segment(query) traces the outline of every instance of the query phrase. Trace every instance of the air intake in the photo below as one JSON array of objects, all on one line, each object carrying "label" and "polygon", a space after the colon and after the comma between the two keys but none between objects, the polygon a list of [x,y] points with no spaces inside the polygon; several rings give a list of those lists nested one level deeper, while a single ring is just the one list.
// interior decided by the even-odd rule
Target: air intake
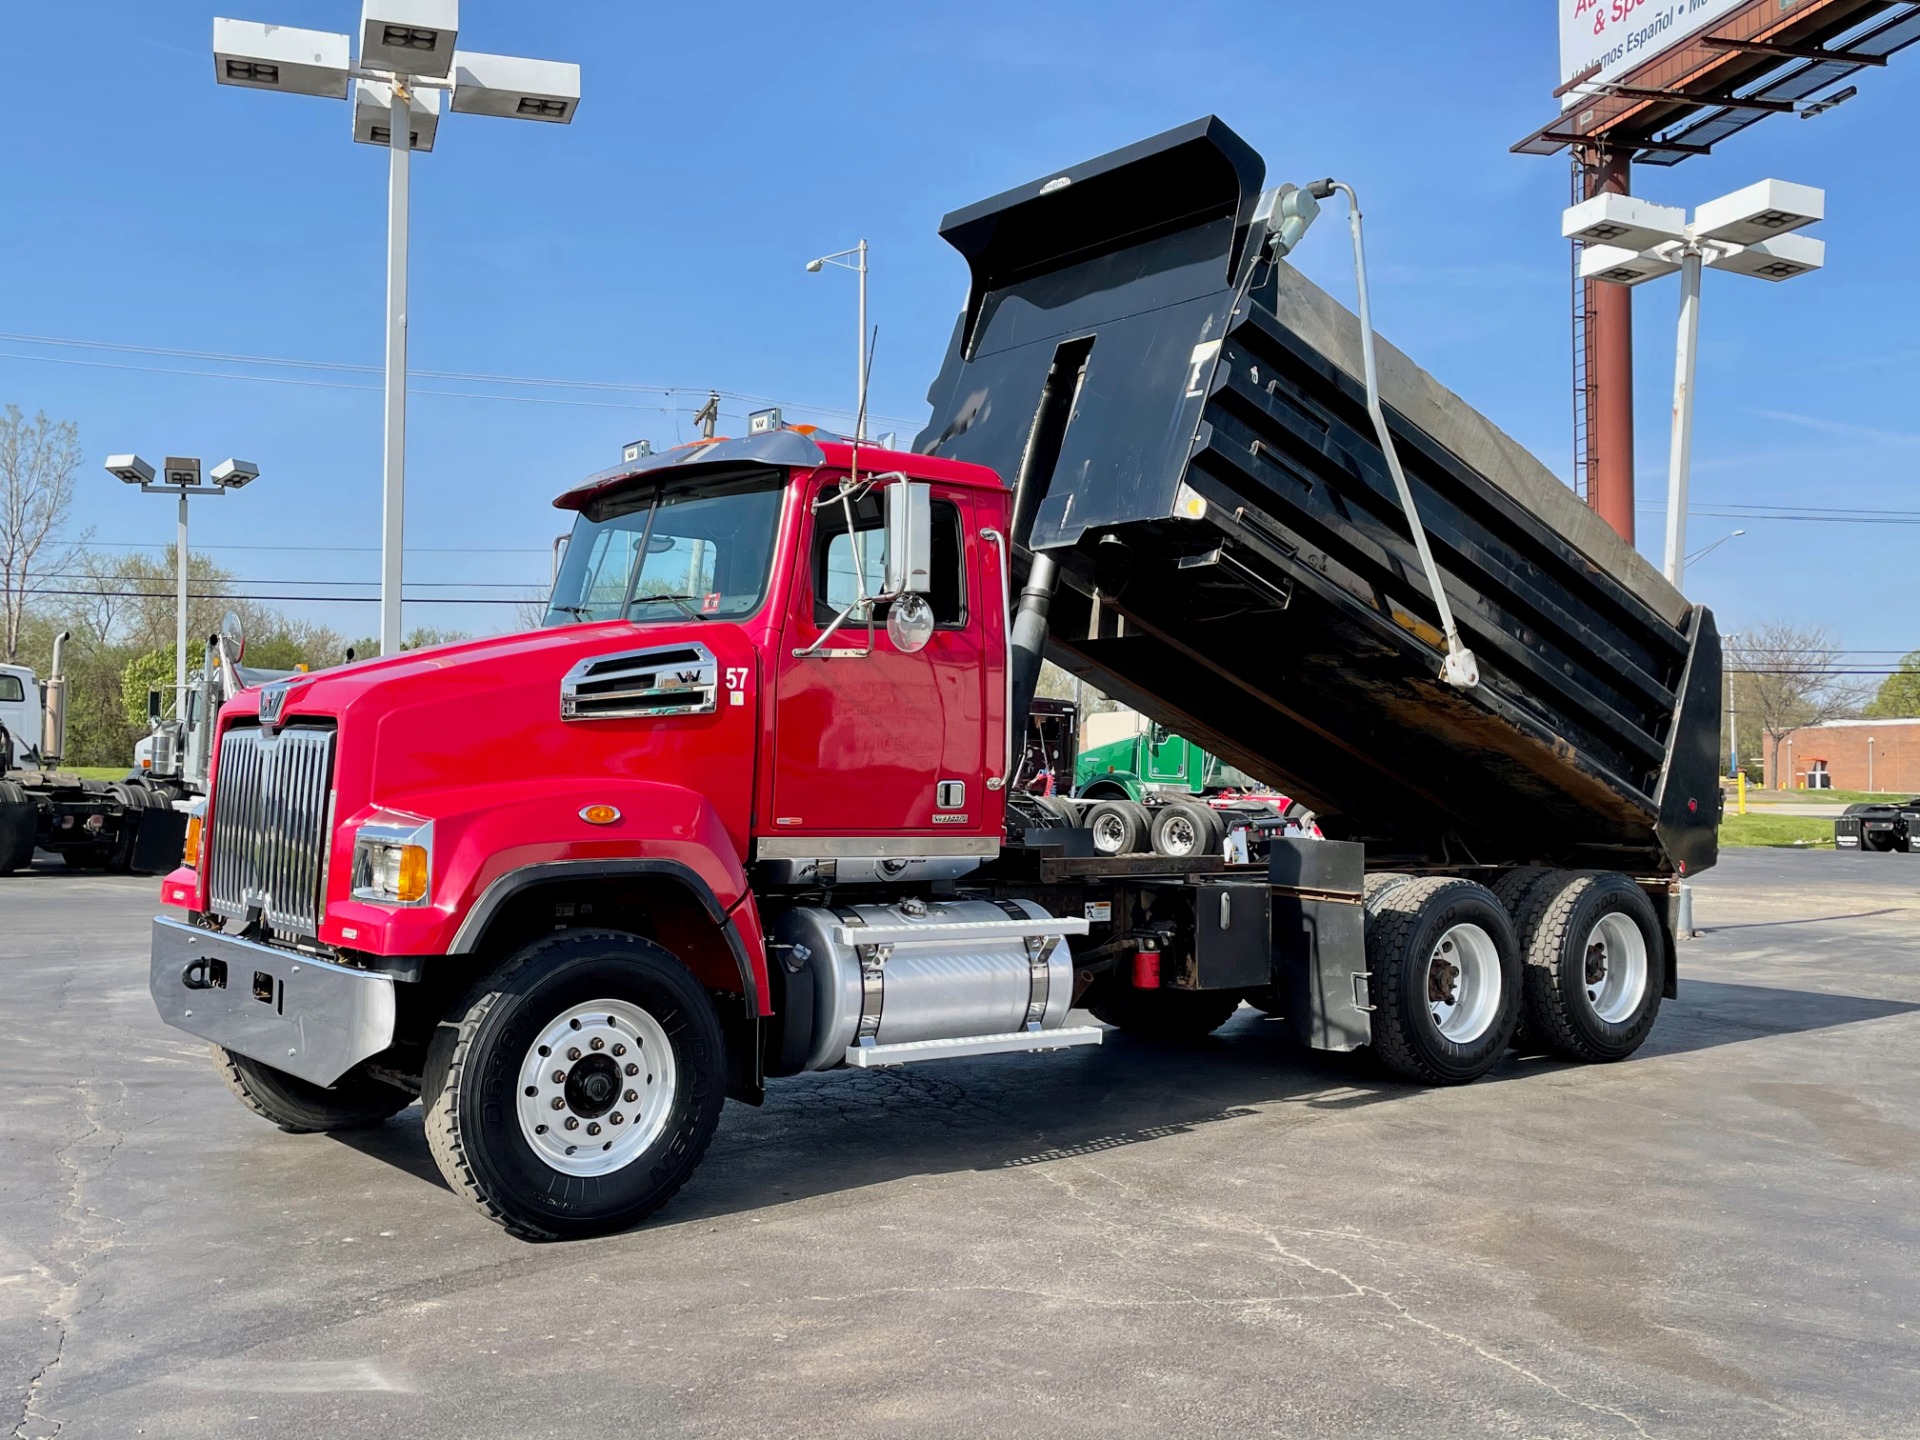
[{"label": "air intake", "polygon": [[715,658],[704,645],[692,644],[660,647],[593,658],[576,665],[562,681],[561,714],[563,720],[617,719],[714,713],[717,708],[718,677]]}]

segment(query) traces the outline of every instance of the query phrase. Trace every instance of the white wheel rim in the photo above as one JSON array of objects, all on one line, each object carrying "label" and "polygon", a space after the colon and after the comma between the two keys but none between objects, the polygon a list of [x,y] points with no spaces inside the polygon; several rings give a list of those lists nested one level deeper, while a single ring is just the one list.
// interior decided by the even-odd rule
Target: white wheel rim
[{"label": "white wheel rim", "polygon": [[600,999],[570,1007],[548,1024],[530,1046],[519,1070],[517,1109],[523,1136],[544,1163],[571,1176],[598,1176],[618,1171],[643,1154],[663,1132],[673,1107],[677,1081],[673,1050],[665,1030],[649,1012],[623,1000]]},{"label": "white wheel rim", "polygon": [[1429,1008],[1437,1030],[1447,1040],[1458,1045],[1469,1045],[1483,1037],[1494,1023],[1502,1002],[1502,976],[1498,950],[1491,936],[1476,924],[1459,924],[1444,932],[1430,954],[1427,980]]},{"label": "white wheel rim", "polygon": [[1168,819],[1162,827],[1162,843],[1165,850],[1170,856],[1186,856],[1193,852],[1197,844],[1197,834],[1194,824],[1184,816],[1175,816]]},{"label": "white wheel rim", "polygon": [[1118,854],[1124,851],[1127,828],[1121,816],[1108,812],[1097,817],[1092,826],[1096,851],[1104,854]]},{"label": "white wheel rim", "polygon": [[1619,1025],[1632,1017],[1641,1005],[1647,987],[1648,954],[1644,936],[1628,916],[1614,912],[1602,917],[1588,934],[1583,956],[1582,992],[1595,1015],[1603,1022]]}]

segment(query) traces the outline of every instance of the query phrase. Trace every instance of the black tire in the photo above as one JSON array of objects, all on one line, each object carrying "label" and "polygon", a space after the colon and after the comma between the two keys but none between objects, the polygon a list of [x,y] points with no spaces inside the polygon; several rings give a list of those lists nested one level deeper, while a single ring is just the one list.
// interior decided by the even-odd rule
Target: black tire
[{"label": "black tire", "polygon": [[1488,885],[1517,923],[1528,896],[1535,887],[1550,877],[1565,873],[1546,866],[1522,866],[1504,871]]},{"label": "black tire", "polygon": [[1085,814],[1084,825],[1093,832],[1096,854],[1114,856],[1144,853],[1148,846],[1149,817],[1144,807],[1130,800],[1104,800],[1096,803]]},{"label": "black tire", "polygon": [[1153,814],[1150,836],[1153,853],[1170,858],[1188,858],[1196,856],[1218,856],[1225,838],[1225,827],[1217,812],[1203,804],[1187,800],[1176,800],[1162,806]]},{"label": "black tire", "polygon": [[1879,853],[1893,852],[1897,847],[1896,837],[1890,833],[1881,832],[1872,834],[1863,835],[1861,848]]},{"label": "black tire", "polygon": [[1165,989],[1143,990],[1115,983],[1088,1009],[1098,1019],[1144,1040],[1194,1042],[1212,1034],[1228,1021],[1238,1008],[1242,997],[1238,992],[1190,991]]},{"label": "black tire", "polygon": [[63,862],[68,868],[85,871],[98,871],[112,868],[114,863],[114,846],[89,846],[72,849],[63,849],[59,853]]},{"label": "black tire", "polygon": [[0,779],[0,876],[6,876],[31,864],[34,855],[37,830],[37,813],[24,788],[15,782]]},{"label": "black tire", "polygon": [[[1556,882],[1533,888],[1519,926],[1524,962],[1525,1011],[1529,1035],[1556,1055],[1588,1062],[1610,1062],[1628,1057],[1643,1043],[1658,1015],[1666,974],[1665,940],[1653,906],[1639,886],[1623,874],[1557,871]],[[1635,957],[1632,936],[1622,936],[1621,925],[1630,925],[1638,937],[1639,956]],[[1626,939],[1625,953],[1610,953],[1617,939]],[[1617,923],[1601,928],[1608,917],[1620,917]],[[1623,992],[1609,989],[1616,984],[1628,987]]]},{"label": "black tire", "polygon": [[316,1133],[368,1127],[381,1123],[412,1103],[413,1096],[405,1090],[370,1078],[350,1076],[332,1088],[322,1087],[215,1045],[210,1047],[215,1065],[227,1085],[246,1107],[289,1133]]},{"label": "black tire", "polygon": [[[1375,1055],[1396,1074],[1421,1084],[1466,1084],[1491,1069],[1508,1047],[1520,1012],[1521,967],[1518,943],[1506,909],[1488,888],[1459,878],[1425,877],[1382,888],[1366,910],[1366,943]],[[1453,1005],[1468,1005],[1459,1021],[1479,1026],[1452,1037],[1441,1026],[1454,1023]],[[1492,950],[1471,958],[1468,949],[1485,941]],[[1478,935],[1449,936],[1460,926],[1474,927]],[[1450,1006],[1446,1021],[1436,1017],[1436,1004]]]},{"label": "black tire", "polygon": [[[422,1093],[430,1151],[449,1186],[510,1232],[531,1240],[576,1238],[629,1228],[667,1202],[697,1167],[717,1127],[724,1099],[725,1043],[712,1005],[701,986],[673,955],[655,943],[623,932],[582,930],[560,933],[528,945],[451,1009],[429,1046]],[[541,1157],[520,1116],[520,1069],[540,1042],[541,1032],[571,1008],[608,1000],[642,1011],[664,1034],[672,1056],[674,1080],[654,1138],[618,1168],[599,1174],[572,1173]],[[573,1070],[596,1057],[566,1060],[570,1096]],[[636,1040],[635,1059],[645,1059],[644,1044]]]},{"label": "black tire", "polygon": [[1415,876],[1399,872],[1371,872],[1364,875],[1363,886],[1364,905],[1370,913],[1389,892],[1413,881]]}]

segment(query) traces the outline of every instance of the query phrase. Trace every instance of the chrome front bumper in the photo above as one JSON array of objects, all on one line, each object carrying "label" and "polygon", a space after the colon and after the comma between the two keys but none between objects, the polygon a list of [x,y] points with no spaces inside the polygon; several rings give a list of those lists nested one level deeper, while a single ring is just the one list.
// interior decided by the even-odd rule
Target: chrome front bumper
[{"label": "chrome front bumper", "polygon": [[164,917],[154,917],[149,987],[161,1018],[170,1025],[315,1084],[329,1086],[359,1062],[389,1047],[394,1036],[396,1004],[393,978],[201,929]]}]

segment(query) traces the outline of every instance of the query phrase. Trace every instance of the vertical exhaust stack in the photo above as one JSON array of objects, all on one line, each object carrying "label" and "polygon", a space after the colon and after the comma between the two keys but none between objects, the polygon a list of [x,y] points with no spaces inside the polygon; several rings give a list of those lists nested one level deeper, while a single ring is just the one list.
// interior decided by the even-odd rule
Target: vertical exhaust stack
[{"label": "vertical exhaust stack", "polygon": [[66,723],[66,679],[64,673],[64,655],[66,643],[71,639],[70,632],[62,631],[54,638],[49,676],[46,685],[41,749],[43,766],[49,769],[56,768],[63,758]]}]

